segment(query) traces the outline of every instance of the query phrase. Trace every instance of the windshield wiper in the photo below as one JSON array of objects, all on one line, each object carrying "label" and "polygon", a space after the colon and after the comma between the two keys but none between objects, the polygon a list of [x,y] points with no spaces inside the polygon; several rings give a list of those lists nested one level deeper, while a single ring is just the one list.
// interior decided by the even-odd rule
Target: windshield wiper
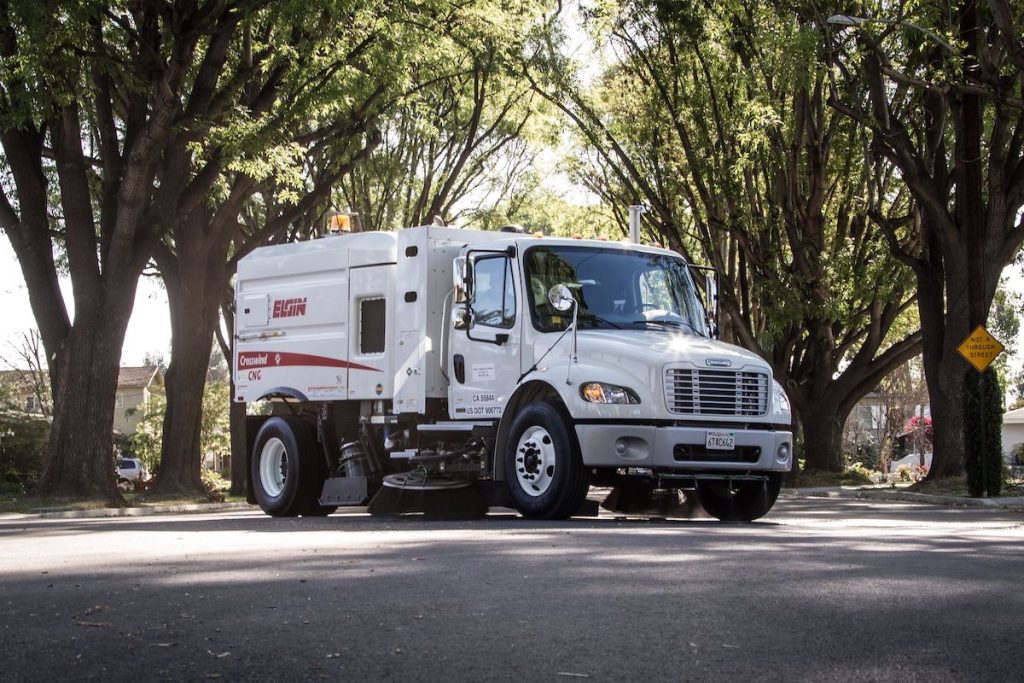
[{"label": "windshield wiper", "polygon": [[693,327],[688,322],[682,321],[659,319],[643,319],[633,321],[633,324],[646,324],[671,327],[676,328],[682,328],[684,327],[693,332]]},{"label": "windshield wiper", "polygon": [[578,315],[578,321],[588,321],[598,323],[602,323],[616,329],[623,329],[621,325],[615,323],[590,312],[580,312]]}]

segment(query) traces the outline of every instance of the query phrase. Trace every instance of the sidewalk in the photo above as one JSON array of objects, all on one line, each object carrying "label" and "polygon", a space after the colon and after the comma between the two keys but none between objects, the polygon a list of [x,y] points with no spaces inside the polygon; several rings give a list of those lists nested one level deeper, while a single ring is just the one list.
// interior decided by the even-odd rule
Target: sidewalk
[{"label": "sidewalk", "polygon": [[1020,510],[1024,512],[1024,496],[1013,496],[986,498],[973,498],[917,493],[890,487],[867,488],[863,487],[822,487],[818,488],[809,488],[783,489],[783,494],[795,497],[817,497],[905,502],[962,507]]}]

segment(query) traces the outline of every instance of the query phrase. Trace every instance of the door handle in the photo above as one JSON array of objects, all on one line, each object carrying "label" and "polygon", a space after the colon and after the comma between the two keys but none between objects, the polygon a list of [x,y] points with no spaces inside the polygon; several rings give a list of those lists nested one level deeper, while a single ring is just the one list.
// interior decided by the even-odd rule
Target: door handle
[{"label": "door handle", "polygon": [[455,378],[460,384],[465,384],[465,361],[462,354],[455,354],[453,358],[453,367]]}]

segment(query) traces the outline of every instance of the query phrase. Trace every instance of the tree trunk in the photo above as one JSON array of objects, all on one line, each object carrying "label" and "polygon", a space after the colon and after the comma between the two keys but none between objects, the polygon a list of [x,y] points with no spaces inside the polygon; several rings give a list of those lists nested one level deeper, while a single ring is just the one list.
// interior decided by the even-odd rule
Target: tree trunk
[{"label": "tree trunk", "polygon": [[163,427],[160,467],[154,491],[161,494],[179,494],[192,495],[204,492],[201,476],[203,457],[201,448],[202,404],[209,361],[219,309],[219,295],[224,277],[222,264],[226,261],[226,255],[217,249],[208,249],[203,253],[187,253],[171,260],[158,255],[157,260],[167,288],[171,322],[171,358],[164,378],[167,404]]},{"label": "tree trunk", "polygon": [[[927,478],[931,480],[962,475],[964,466],[963,451],[963,412],[960,398],[963,373],[966,363],[955,349],[969,332],[967,289],[964,273],[967,266],[947,259],[942,266],[918,273],[918,302],[923,338],[922,360],[925,373],[933,432],[933,457]],[[937,250],[939,246],[932,244],[930,249]]]},{"label": "tree trunk", "polygon": [[[231,384],[232,398],[230,409],[231,459],[231,469],[230,473],[231,479],[230,494],[238,496],[247,495],[247,462],[246,451],[247,445],[245,429],[246,417],[246,403],[234,401],[234,384],[233,379]],[[235,374],[232,368],[232,379]],[[230,355],[227,362],[231,363]]]},{"label": "tree trunk", "polygon": [[820,401],[810,405],[805,405],[800,412],[800,420],[804,435],[805,471],[843,472],[844,462],[842,450],[842,434],[847,415],[832,402]]},{"label": "tree trunk", "polygon": [[964,469],[963,414],[961,401],[962,385],[965,364],[958,358],[951,358],[936,365],[935,361],[930,362],[926,354],[925,363],[933,431],[933,456],[928,479],[933,479],[963,475]]},{"label": "tree trunk", "polygon": [[44,346],[49,373],[51,395],[55,400],[58,393],[60,350],[72,326],[64,302],[53,257],[54,245],[49,228],[48,209],[49,184],[42,167],[41,152],[44,134],[29,124],[18,130],[0,130],[0,142],[17,191],[20,216],[16,214],[4,195],[0,195],[0,225],[7,236],[21,268],[33,314]]},{"label": "tree trunk", "polygon": [[129,278],[112,284],[107,290],[110,294],[79,303],[75,324],[64,344],[60,359],[54,415],[48,448],[49,455],[37,491],[47,496],[100,497],[112,505],[125,504],[116,486],[114,471],[113,426],[121,350],[133,306],[137,280]]}]

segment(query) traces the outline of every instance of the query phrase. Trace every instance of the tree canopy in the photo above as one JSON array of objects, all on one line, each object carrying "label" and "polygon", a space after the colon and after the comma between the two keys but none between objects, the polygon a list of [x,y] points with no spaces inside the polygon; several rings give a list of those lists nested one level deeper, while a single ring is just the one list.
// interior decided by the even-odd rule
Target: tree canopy
[{"label": "tree canopy", "polygon": [[914,302],[909,270],[884,253],[884,236],[869,210],[873,203],[884,213],[906,211],[907,195],[898,190],[891,170],[864,165],[864,141],[856,126],[826,106],[827,72],[818,59],[820,36],[812,23],[790,14],[779,14],[771,2],[677,6],[637,0],[605,5],[588,17],[597,35],[608,36],[612,62],[590,88],[583,87],[569,65],[552,49],[547,72],[540,72],[534,85],[576,125],[583,154],[575,167],[575,177],[614,207],[646,202],[651,236],[699,262],[709,262],[720,272],[725,335],[770,360],[804,425],[809,468],[841,470],[840,440],[843,423],[852,406],[893,368],[919,352],[919,333],[906,326],[906,311]]},{"label": "tree canopy", "polygon": [[908,2],[866,2],[859,5],[860,16],[817,16],[827,39],[825,58],[832,76],[829,93],[830,106],[857,124],[869,137],[868,155],[877,166],[890,165],[898,171],[901,186],[913,199],[908,211],[878,219],[891,253],[914,271],[923,339],[923,357],[935,427],[935,457],[929,476],[947,476],[962,472],[964,444],[961,396],[965,366],[955,350],[975,325],[985,323],[1002,271],[1020,250],[1024,237],[1024,48],[1020,43],[1020,26],[1024,24],[1024,8],[1007,0],[965,0],[952,4]]}]

